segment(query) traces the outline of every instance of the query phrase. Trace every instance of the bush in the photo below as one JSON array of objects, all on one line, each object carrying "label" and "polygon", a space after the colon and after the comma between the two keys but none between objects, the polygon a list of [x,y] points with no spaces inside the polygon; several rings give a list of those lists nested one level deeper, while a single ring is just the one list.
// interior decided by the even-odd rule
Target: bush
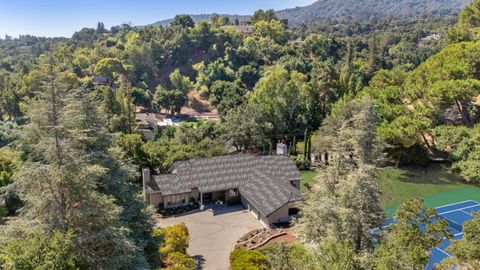
[{"label": "bush", "polygon": [[[172,254],[177,254],[173,257],[178,259],[178,254],[184,254],[188,257],[186,251],[189,245],[189,234],[188,229],[184,223],[182,223],[170,227],[162,228],[158,228],[153,231],[153,237],[159,240],[160,244],[158,247],[158,253],[159,257],[164,263],[168,265],[172,258],[171,259]],[[187,268],[171,268],[174,269],[189,269]]]},{"label": "bush", "polygon": [[19,208],[23,207],[23,203],[15,191],[11,188],[6,190],[5,195],[4,193],[1,197],[3,198],[4,204],[9,214],[14,214]]},{"label": "bush", "polygon": [[59,232],[49,234],[39,231],[33,233],[24,235],[9,242],[0,248],[0,269],[10,270],[19,269],[64,269],[62,270],[78,269],[76,260],[74,256],[74,248],[72,242],[73,234],[69,233],[64,234]]},{"label": "bush", "polygon": [[230,255],[230,262],[232,270],[265,270],[270,268],[269,262],[266,256],[262,253],[256,250],[236,249]]},{"label": "bush", "polygon": [[309,161],[304,159],[303,157],[294,157],[292,158],[296,166],[299,170],[310,170],[310,165],[311,165]]},{"label": "bush", "polygon": [[196,266],[196,264],[195,259],[194,259],[187,254],[185,254],[178,252],[174,252],[170,254],[169,255],[165,261],[165,263],[168,267],[169,270],[194,270]]},{"label": "bush", "polygon": [[2,204],[0,204],[0,222],[2,218],[7,216],[8,214],[8,210],[6,206]]}]

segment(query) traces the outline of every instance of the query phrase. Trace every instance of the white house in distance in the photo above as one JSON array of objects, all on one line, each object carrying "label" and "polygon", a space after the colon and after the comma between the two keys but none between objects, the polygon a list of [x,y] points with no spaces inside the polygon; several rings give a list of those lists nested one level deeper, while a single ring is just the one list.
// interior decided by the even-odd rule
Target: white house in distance
[{"label": "white house in distance", "polygon": [[255,27],[250,25],[226,25],[220,27],[221,29],[234,31],[245,34],[250,35],[254,33],[254,31]]},{"label": "white house in distance", "polygon": [[[290,222],[292,216],[298,212],[295,206],[296,202],[303,200],[303,196],[299,190],[301,178],[300,173],[291,159],[286,155],[279,155],[259,156],[247,154],[239,154],[216,157],[195,159],[187,161],[175,162],[167,175],[151,175],[149,169],[143,169],[143,183],[145,202],[156,207],[168,208],[185,206],[192,202],[203,204],[215,201],[220,201],[227,205],[242,203],[265,227],[270,227],[276,223]],[[284,153],[285,147],[280,146],[279,150]]]}]

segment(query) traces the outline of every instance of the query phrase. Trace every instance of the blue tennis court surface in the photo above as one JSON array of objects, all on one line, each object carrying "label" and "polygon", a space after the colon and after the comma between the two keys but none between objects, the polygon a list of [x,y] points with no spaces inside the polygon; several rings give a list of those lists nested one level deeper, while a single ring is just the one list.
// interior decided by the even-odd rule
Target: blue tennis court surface
[{"label": "blue tennis court surface", "polygon": [[[480,203],[470,200],[435,208],[439,216],[447,221],[449,225],[448,228],[453,235],[453,240],[459,240],[463,238],[463,227],[464,223],[470,220],[474,219],[474,214],[480,211]],[[430,260],[426,266],[425,270],[432,270],[434,266],[442,261],[447,258],[453,256],[446,251],[450,244],[450,239],[444,239],[441,244],[432,250]],[[391,225],[395,223],[395,219],[390,217],[384,224],[383,228],[389,227]]]}]

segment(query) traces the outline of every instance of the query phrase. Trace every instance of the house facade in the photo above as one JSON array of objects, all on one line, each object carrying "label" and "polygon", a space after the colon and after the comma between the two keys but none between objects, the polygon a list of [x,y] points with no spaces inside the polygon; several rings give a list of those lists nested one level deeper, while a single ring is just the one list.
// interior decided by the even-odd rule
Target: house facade
[{"label": "house facade", "polygon": [[203,205],[207,203],[218,202],[226,205],[241,204],[253,214],[265,227],[269,227],[276,223],[282,223],[291,221],[292,215],[296,213],[295,203],[304,199],[299,189],[301,178],[300,173],[289,157],[285,155],[255,156],[254,155],[241,154],[225,156],[190,160],[174,163],[168,174],[152,176],[149,169],[143,169],[143,176],[144,198],[147,204],[162,208],[168,208],[185,206],[194,202]]},{"label": "house facade", "polygon": [[255,27],[252,25],[225,25],[227,26],[222,26],[219,28],[226,30],[231,30],[248,35],[250,35],[254,33]]}]

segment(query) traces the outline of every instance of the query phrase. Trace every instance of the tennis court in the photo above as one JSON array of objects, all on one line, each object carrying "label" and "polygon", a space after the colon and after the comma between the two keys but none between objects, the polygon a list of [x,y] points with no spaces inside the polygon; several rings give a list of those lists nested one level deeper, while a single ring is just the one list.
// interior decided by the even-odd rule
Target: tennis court
[{"label": "tennis court", "polygon": [[[480,203],[471,200],[461,202],[447,205],[436,208],[436,210],[439,216],[447,221],[449,225],[448,228],[452,233],[454,239],[444,239],[442,243],[431,251],[431,255],[430,260],[428,264],[425,269],[430,270],[437,264],[447,258],[453,256],[446,251],[449,246],[451,240],[458,240],[463,238],[463,227],[464,223],[470,220],[474,219],[474,214],[480,211]],[[395,218],[389,218],[384,225],[384,228],[389,226],[395,223]]]}]

